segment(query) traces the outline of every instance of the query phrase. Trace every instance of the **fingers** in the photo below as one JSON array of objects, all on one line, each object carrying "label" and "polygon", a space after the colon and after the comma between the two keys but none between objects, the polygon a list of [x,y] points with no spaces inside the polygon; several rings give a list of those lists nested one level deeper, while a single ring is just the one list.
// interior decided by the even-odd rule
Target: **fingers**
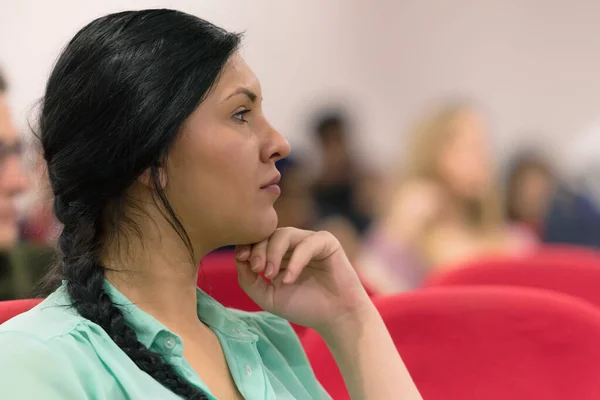
[{"label": "fingers", "polygon": [[[250,273],[254,274],[241,277],[249,281],[262,274],[269,280],[277,278],[274,282],[293,283],[301,273],[303,268],[312,260],[320,260],[332,254],[336,248],[335,243],[339,244],[335,238],[327,232],[317,232],[288,228],[280,228],[269,238],[252,246],[246,245],[236,247],[236,264],[246,264],[244,274]],[[279,276],[284,266],[283,259],[289,259],[289,263],[285,263],[287,271],[283,277]],[[267,284],[261,277],[261,283]]]},{"label": "fingers", "polygon": [[270,239],[266,239],[261,242],[252,245],[251,251],[249,256],[248,261],[253,272],[260,274],[265,271],[266,263],[266,253],[269,240]]},{"label": "fingers", "polygon": [[288,263],[287,270],[283,278],[283,284],[289,284],[294,283],[304,268],[312,259],[322,259],[328,256],[333,252],[329,250],[331,243],[332,235],[326,232],[315,232],[297,244]]},{"label": "fingers", "polygon": [[236,259],[239,261],[247,261],[251,253],[251,246],[249,245],[237,245],[235,249],[236,255]]},{"label": "fingers", "polygon": [[281,229],[274,234],[269,241],[266,254],[267,264],[265,272],[265,278],[272,279],[278,275],[282,268],[282,262],[288,253],[294,249],[297,244],[313,233],[311,231],[307,231],[295,229]]},{"label": "fingers", "polygon": [[[267,278],[273,277],[278,273],[282,259],[288,249],[293,246],[312,232],[296,229],[282,228],[276,230],[272,236],[258,243],[251,245],[236,246],[236,259],[240,261],[245,261],[249,262],[253,272],[258,273],[264,273]],[[268,257],[266,249],[271,246],[277,249],[272,257]],[[266,270],[268,266],[269,271]]]},{"label": "fingers", "polygon": [[257,303],[259,299],[256,295],[267,293],[269,283],[258,274],[252,271],[250,265],[247,261],[240,261],[236,259],[235,263],[238,273],[238,281],[241,288]]}]

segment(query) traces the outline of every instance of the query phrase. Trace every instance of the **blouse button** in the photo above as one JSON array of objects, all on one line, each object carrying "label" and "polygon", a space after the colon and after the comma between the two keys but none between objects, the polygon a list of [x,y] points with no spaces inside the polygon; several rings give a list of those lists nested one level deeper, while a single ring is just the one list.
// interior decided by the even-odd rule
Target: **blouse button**
[{"label": "blouse button", "polygon": [[176,342],[174,338],[170,336],[164,340],[164,345],[167,349],[171,350],[176,346]]},{"label": "blouse button", "polygon": [[252,374],[252,370],[250,366],[251,365],[246,365],[246,371],[248,376],[251,376]]}]

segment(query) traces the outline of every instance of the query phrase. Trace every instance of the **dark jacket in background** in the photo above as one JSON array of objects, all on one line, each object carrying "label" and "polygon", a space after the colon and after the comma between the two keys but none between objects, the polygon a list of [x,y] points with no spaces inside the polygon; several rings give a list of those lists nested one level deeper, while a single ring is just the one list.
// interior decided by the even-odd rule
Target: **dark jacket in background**
[{"label": "dark jacket in background", "polygon": [[52,247],[31,243],[21,243],[14,249],[7,253],[0,253],[0,300],[9,300],[26,298],[30,298],[34,296],[34,288],[38,281],[48,270],[54,261],[55,252]]},{"label": "dark jacket in background", "polygon": [[566,244],[600,248],[600,211],[594,201],[592,195],[584,190],[578,192],[563,185],[557,191],[553,200],[548,214],[546,218],[542,235],[544,243],[557,244]]}]

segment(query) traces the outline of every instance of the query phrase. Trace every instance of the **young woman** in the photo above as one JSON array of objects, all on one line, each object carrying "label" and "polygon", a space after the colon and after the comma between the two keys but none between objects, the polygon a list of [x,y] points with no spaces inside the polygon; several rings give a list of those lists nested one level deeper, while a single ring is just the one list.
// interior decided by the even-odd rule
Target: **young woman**
[{"label": "young woman", "polygon": [[[168,9],[117,13],[97,19],[78,32],[60,56],[49,79],[41,113],[39,130],[55,202],[55,214],[64,226],[59,242],[62,256],[58,265],[57,288],[41,305],[0,327],[0,385],[3,398],[60,400],[177,399],[310,399],[327,397],[315,378],[297,339],[285,319],[317,329],[332,350],[354,399],[420,399],[379,315],[370,302],[338,242],[328,233],[276,228],[277,216],[272,206],[279,193],[276,161],[288,155],[290,146],[268,123],[261,108],[262,98],[260,83],[237,52],[239,37],[193,16]],[[197,265],[204,255],[216,248],[236,243],[240,285],[268,313],[247,313],[226,309],[196,288]]]},{"label": "young woman", "polygon": [[475,107],[461,101],[453,101],[444,104],[426,115],[418,124],[410,136],[402,176],[393,186],[393,192],[367,240],[358,264],[363,278],[372,290],[381,293],[409,290],[420,286],[425,276],[435,268],[445,268],[488,253],[517,253],[531,247],[535,240],[527,231],[510,231],[502,212],[502,204],[497,182],[494,178],[493,156],[490,151],[489,134],[484,120]]}]

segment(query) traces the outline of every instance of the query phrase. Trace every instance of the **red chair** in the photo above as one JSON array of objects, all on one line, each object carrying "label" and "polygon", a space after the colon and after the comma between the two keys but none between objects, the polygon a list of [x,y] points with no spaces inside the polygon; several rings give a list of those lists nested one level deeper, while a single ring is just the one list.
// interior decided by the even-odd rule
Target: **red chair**
[{"label": "red chair", "polygon": [[200,265],[198,277],[198,286],[208,294],[225,306],[246,311],[261,311],[261,308],[239,287],[237,270],[235,264],[235,253],[231,251],[219,251],[207,255],[202,261]]},{"label": "red chair", "polygon": [[541,246],[534,250],[534,252],[524,257],[527,259],[542,263],[550,263],[554,265],[559,264],[567,266],[573,265],[594,267],[600,269],[600,252],[594,249],[569,245],[544,245],[546,246]]},{"label": "red chair", "polygon": [[39,304],[44,299],[22,299],[18,300],[0,301],[0,323],[1,324],[18,315],[29,310]]},{"label": "red chair", "polygon": [[[431,400],[563,400],[567,399],[597,400],[600,392],[600,313],[596,308],[581,300],[558,293],[534,289],[501,287],[464,287],[460,288],[438,288],[373,299],[385,322],[404,361],[424,399]],[[302,341],[317,377],[332,397],[337,400],[349,399],[340,373],[323,340],[311,329],[303,336]]]},{"label": "red chair", "polygon": [[600,307],[600,259],[595,252],[568,248],[548,248],[526,257],[518,258],[503,257],[477,260],[460,266],[432,274],[425,283],[424,287],[458,285],[495,285],[531,287],[561,292],[584,299]]}]

